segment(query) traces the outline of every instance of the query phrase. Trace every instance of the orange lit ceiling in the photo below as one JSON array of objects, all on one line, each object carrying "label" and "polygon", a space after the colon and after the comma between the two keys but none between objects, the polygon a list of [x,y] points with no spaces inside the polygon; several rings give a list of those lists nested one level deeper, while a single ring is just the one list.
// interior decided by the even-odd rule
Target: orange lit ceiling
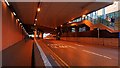
[{"label": "orange lit ceiling", "polygon": [[[107,5],[111,4],[110,2],[106,3],[108,2],[96,2],[98,3],[92,2],[42,2],[41,9],[41,10],[38,15],[37,20],[37,24],[38,26],[42,26],[46,27],[55,28],[55,27],[67,22],[68,21],[74,18],[78,17],[82,15],[98,9],[106,6]],[[11,2],[10,5],[11,3],[14,8],[18,16],[23,22],[25,24],[34,24],[34,20],[37,8],[37,4],[39,3],[36,2]]]}]

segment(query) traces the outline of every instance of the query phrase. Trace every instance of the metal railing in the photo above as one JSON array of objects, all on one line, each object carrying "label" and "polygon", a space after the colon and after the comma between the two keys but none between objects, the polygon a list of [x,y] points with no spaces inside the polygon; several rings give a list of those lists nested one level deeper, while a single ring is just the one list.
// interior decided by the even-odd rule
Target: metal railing
[{"label": "metal railing", "polygon": [[105,15],[107,16],[111,19],[113,16],[115,20],[115,22],[111,22],[111,20],[109,21],[106,19],[104,19],[104,15],[98,16],[97,18],[93,18],[89,16],[87,16],[83,19],[85,20],[88,20],[92,22],[94,24],[100,23],[104,24],[104,25],[109,27],[113,29],[116,29],[114,28],[119,26],[114,24],[119,24],[120,22],[119,20],[120,16],[120,11],[115,11],[117,12],[113,12]]}]

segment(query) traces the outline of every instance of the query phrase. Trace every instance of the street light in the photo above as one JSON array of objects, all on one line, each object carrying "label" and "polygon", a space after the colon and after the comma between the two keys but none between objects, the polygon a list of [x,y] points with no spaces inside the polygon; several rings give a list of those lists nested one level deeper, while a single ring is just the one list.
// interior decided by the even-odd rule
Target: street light
[{"label": "street light", "polygon": [[100,35],[99,36],[100,32],[100,30],[101,29],[97,28],[98,32],[98,39]]}]

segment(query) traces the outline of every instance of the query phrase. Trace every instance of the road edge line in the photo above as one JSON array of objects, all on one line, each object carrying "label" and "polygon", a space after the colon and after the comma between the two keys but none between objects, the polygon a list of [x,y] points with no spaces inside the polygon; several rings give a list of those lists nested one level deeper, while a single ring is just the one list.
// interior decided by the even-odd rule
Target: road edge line
[{"label": "road edge line", "polygon": [[34,40],[38,49],[40,53],[41,58],[42,57],[45,67],[47,68],[47,66],[50,66],[50,68],[53,68],[50,62],[47,57],[38,43],[37,40]]}]

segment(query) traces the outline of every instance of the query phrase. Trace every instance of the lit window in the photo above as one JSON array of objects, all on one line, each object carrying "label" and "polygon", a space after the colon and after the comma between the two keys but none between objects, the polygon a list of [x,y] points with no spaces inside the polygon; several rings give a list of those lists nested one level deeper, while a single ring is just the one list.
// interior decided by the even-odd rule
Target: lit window
[{"label": "lit window", "polygon": [[86,31],[86,27],[84,27],[83,26],[82,31]]},{"label": "lit window", "polygon": [[44,38],[50,35],[50,33],[44,33],[43,35],[43,39]]},{"label": "lit window", "polygon": [[81,18],[79,18],[80,20],[81,22]]},{"label": "lit window", "polygon": [[79,28],[79,32],[82,32],[82,28]]},{"label": "lit window", "polygon": [[86,27],[80,27],[79,30],[79,32],[83,32],[86,31]]},{"label": "lit window", "polygon": [[71,32],[75,32],[75,28],[72,28]]},{"label": "lit window", "polygon": [[28,36],[34,38],[34,34],[32,34],[30,35]]},{"label": "lit window", "polygon": [[98,16],[102,15],[102,9],[101,9],[97,11],[98,15]]}]

